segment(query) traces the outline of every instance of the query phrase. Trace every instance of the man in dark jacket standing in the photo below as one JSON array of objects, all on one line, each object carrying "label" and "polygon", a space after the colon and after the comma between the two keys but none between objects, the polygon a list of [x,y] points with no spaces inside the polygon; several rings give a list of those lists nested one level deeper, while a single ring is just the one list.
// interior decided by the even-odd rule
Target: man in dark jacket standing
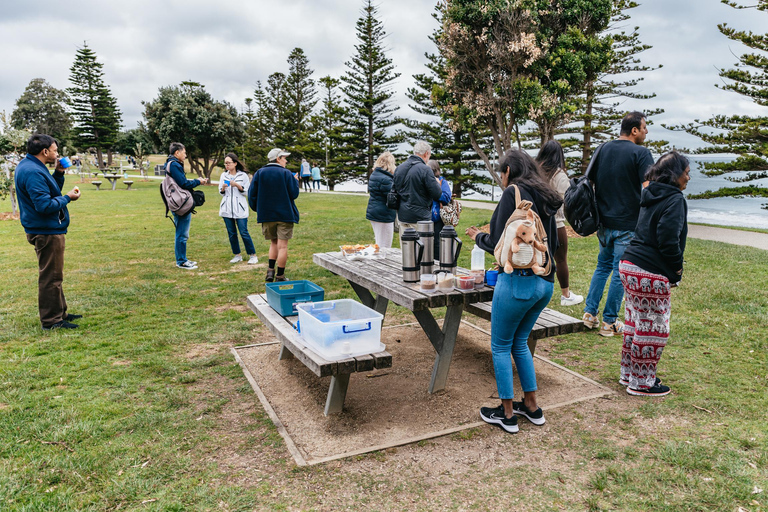
[{"label": "man in dark jacket standing", "polygon": [[642,146],[648,132],[644,114],[640,112],[629,112],[622,121],[619,139],[608,142],[602,146],[597,156],[590,176],[595,185],[595,194],[600,220],[600,226],[597,233],[600,243],[597,265],[592,278],[584,309],[583,321],[586,327],[593,329],[599,326],[598,311],[607,279],[611,277],[599,334],[603,336],[622,334],[624,325],[618,318],[624,293],[618,269],[623,254],[633,237],[640,209],[640,198],[645,172],[654,164],[650,150]]},{"label": "man in dark jacket standing", "polygon": [[[67,204],[80,198],[80,190],[76,187],[65,195],[61,192],[65,182],[64,169],[58,160],[57,143],[52,137],[42,134],[34,134],[27,143],[27,155],[18,165],[15,172],[15,186],[19,203],[21,223],[25,230],[28,242],[35,247],[39,267],[38,290],[38,303],[40,320],[44,331],[60,328],[74,329],[79,326],[70,322],[83,316],[67,313],[67,303],[62,289],[65,245],[65,237],[70,221]],[[52,176],[45,165],[57,164]]]},{"label": "man in dark jacket standing", "polygon": [[[270,241],[269,258],[269,267],[265,278],[265,282],[286,281],[285,270],[288,254],[288,241],[292,238],[294,224],[299,223],[299,213],[294,201],[299,195],[300,189],[298,179],[286,168],[288,152],[275,148],[268,153],[269,163],[254,174],[248,193],[248,199],[250,207],[257,212],[257,222],[262,224],[262,231],[265,239]],[[274,273],[277,264],[277,274]]]},{"label": "man in dark jacket standing", "polygon": [[[205,184],[208,180],[206,178],[190,180],[187,179],[183,167],[186,156],[186,150],[184,145],[178,142],[172,142],[169,148],[169,156],[166,162],[165,170],[181,188],[191,191],[201,184]],[[192,214],[192,211],[182,216],[173,211],[176,226],[175,235],[175,252],[176,264],[178,268],[192,270],[197,268],[197,262],[193,261],[187,259],[186,253]]]},{"label": "man in dark jacket standing", "polygon": [[439,200],[442,193],[441,187],[432,170],[427,164],[431,155],[431,147],[426,141],[417,141],[413,148],[413,154],[405,162],[398,166],[394,174],[393,187],[400,197],[400,206],[398,210],[398,217],[400,225],[400,233],[409,228],[417,229],[417,222],[422,221],[431,221],[432,217],[431,213],[433,201]]}]

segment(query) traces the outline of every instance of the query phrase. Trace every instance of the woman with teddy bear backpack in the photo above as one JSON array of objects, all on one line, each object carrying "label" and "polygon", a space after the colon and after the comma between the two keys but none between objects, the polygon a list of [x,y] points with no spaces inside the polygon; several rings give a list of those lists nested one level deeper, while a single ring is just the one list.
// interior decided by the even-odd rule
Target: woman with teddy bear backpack
[{"label": "woman with teddy bear backpack", "polygon": [[[547,236],[547,249],[542,267],[547,266],[549,271],[543,275],[538,275],[531,269],[515,269],[510,273],[500,271],[495,289],[492,307],[491,332],[491,344],[494,369],[501,404],[497,408],[481,407],[481,418],[488,423],[497,424],[507,432],[514,433],[518,431],[516,414],[523,416],[536,425],[542,425],[546,422],[542,411],[536,401],[537,385],[533,359],[527,343],[531,331],[541,312],[550,301],[554,288],[555,265],[551,255],[557,250],[558,242],[555,215],[562,204],[562,200],[557,192],[551,188],[536,162],[522,150],[510,150],[503,157],[499,170],[504,191],[490,222],[490,234],[483,233],[473,226],[466,230],[466,234],[472,238],[479,247],[492,254],[503,235],[507,221],[517,208],[516,188],[522,201],[532,202],[531,208],[540,218]],[[513,367],[510,358],[510,351],[517,367],[524,396],[523,401],[513,401]]]}]

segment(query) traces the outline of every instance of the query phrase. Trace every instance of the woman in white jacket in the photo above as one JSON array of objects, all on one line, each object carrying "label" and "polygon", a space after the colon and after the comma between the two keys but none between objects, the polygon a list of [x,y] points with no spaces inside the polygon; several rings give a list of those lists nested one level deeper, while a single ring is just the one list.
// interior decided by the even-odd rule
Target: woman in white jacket
[{"label": "woman in white jacket", "polygon": [[228,153],[224,160],[225,172],[220,176],[219,191],[223,195],[220,207],[220,215],[224,220],[234,257],[230,260],[230,264],[243,261],[238,238],[238,229],[243,240],[246,251],[250,257],[247,263],[252,264],[258,263],[253,242],[248,231],[247,224],[249,213],[249,208],[247,198],[247,192],[250,182],[250,178],[244,171],[244,166],[234,153]]}]

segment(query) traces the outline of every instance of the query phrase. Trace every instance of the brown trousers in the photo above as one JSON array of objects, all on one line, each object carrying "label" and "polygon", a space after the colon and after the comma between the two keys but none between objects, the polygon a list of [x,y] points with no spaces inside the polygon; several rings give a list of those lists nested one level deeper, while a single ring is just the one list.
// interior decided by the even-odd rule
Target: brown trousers
[{"label": "brown trousers", "polygon": [[38,303],[40,319],[43,327],[48,327],[65,319],[67,312],[67,306],[62,287],[65,245],[65,234],[49,235],[27,234],[27,241],[34,246],[39,264],[38,295]]}]

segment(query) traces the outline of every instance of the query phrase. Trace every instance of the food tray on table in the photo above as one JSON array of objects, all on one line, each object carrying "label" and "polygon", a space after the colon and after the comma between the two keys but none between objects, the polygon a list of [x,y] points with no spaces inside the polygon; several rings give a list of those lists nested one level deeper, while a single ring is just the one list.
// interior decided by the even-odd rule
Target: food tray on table
[{"label": "food tray on table", "polygon": [[345,245],[339,246],[342,254],[344,258],[350,261],[373,259],[383,258],[384,256],[383,252],[377,244],[356,244],[354,245]]}]

